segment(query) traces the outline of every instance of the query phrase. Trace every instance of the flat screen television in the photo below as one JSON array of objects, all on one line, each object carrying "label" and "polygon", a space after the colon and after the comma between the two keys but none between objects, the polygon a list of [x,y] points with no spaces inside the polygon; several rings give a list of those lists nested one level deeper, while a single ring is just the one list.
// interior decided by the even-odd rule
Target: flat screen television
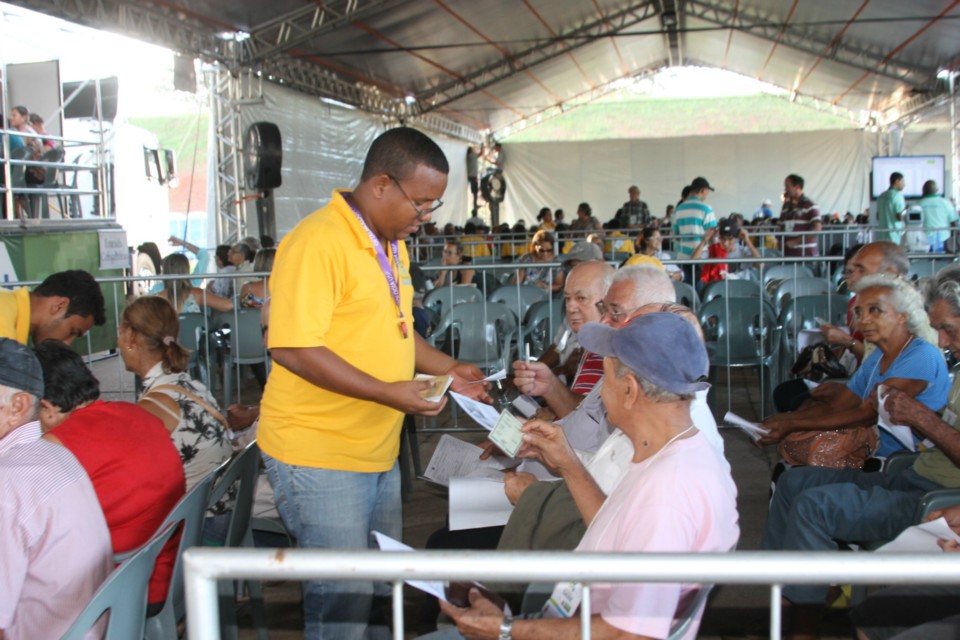
[{"label": "flat screen television", "polygon": [[940,195],[944,195],[945,183],[945,158],[940,154],[930,156],[888,156],[872,158],[871,189],[871,198],[875,199],[890,187],[889,177],[892,173],[897,172],[902,173],[905,179],[904,197],[909,199],[922,197],[922,185],[928,180],[935,180],[938,186]]}]

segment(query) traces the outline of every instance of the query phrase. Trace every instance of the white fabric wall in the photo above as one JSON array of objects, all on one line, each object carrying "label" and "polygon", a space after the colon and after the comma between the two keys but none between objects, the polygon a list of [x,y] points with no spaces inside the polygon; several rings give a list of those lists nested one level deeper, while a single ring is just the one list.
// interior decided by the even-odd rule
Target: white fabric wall
[{"label": "white fabric wall", "polygon": [[[354,187],[359,180],[365,155],[371,143],[385,128],[383,118],[367,113],[322,102],[316,98],[270,83],[264,83],[264,104],[245,106],[241,109],[242,131],[255,121],[272,121],[280,127],[283,149],[282,186],[274,191],[278,238],[282,238],[302,219],[328,202],[334,189]],[[443,206],[433,217],[441,225],[461,213],[467,206],[467,189],[465,159],[466,144],[427,132],[447,154],[451,170]],[[248,225],[251,233],[256,231],[255,208],[252,203],[247,207]],[[210,206],[212,213],[216,205],[211,197]],[[215,156],[216,146],[211,144],[211,154]],[[215,166],[215,159],[211,159],[210,166]]]},{"label": "white fabric wall", "polygon": [[826,212],[860,212],[868,205],[870,160],[876,147],[875,135],[855,131],[710,136],[647,140],[504,144],[505,156],[504,169],[508,184],[504,219],[511,222],[522,218],[531,224],[541,206],[565,209],[567,223],[574,220],[578,202],[587,201],[600,221],[608,221],[627,198],[627,187],[636,183],[654,215],[661,217],[667,204],[677,203],[682,187],[698,176],[705,176],[716,189],[708,201],[721,217],[737,210],[749,217],[766,197],[772,200],[777,211],[784,178],[792,172],[805,177],[807,194]]}]

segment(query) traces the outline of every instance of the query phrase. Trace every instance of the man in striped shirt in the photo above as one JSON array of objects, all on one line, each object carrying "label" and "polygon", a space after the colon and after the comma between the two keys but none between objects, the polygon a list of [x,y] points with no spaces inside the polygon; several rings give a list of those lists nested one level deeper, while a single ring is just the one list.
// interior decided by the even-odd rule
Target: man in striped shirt
[{"label": "man in striped shirt", "polygon": [[[680,236],[675,244],[677,258],[684,259],[689,259],[705,234],[706,230],[717,226],[717,220],[713,210],[706,202],[708,195],[714,189],[704,177],[696,177],[691,184],[689,193],[685,200],[675,208],[672,231],[675,235]],[[683,265],[686,282],[694,282],[691,265]]]},{"label": "man in striped shirt", "polygon": [[[786,232],[796,232],[802,234],[806,232],[818,232],[822,229],[821,214],[816,204],[804,194],[804,180],[800,175],[790,174],[785,180],[785,198],[780,216],[780,222]],[[818,235],[789,235],[784,238],[783,247],[783,254],[790,257],[819,256]]]}]

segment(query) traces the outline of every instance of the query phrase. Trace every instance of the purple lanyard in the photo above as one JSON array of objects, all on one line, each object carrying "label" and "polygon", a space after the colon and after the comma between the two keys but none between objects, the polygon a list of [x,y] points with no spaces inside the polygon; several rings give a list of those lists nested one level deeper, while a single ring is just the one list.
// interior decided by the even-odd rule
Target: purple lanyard
[{"label": "purple lanyard", "polygon": [[[400,329],[404,339],[408,338],[408,331],[402,309],[400,290],[398,283],[383,247],[366,223],[353,202],[352,194],[344,192],[343,197],[353,212],[370,239],[375,248],[379,264],[388,284],[398,312]],[[399,243],[396,239],[390,242],[391,252],[398,270],[401,266],[399,251]]]}]

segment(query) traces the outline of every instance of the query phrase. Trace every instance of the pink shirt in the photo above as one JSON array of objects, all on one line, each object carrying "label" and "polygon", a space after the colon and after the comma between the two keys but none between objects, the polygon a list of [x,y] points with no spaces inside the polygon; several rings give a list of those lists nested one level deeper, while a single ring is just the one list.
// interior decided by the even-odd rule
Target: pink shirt
[{"label": "pink shirt", "polygon": [[[632,464],[625,477],[607,499],[589,527],[577,549],[582,551],[665,552],[726,552],[734,547],[739,537],[736,491],[728,463],[701,433],[674,442],[648,460]],[[592,589],[593,607],[612,626],[635,634],[658,638],[667,637],[675,617],[695,594],[698,585],[629,583],[625,584],[598,584]],[[699,616],[685,637],[695,638],[699,625]]]},{"label": "pink shirt", "polygon": [[[58,638],[67,630],[112,569],[110,536],[93,487],[82,467],[67,449],[40,439],[40,423],[34,422],[19,427],[0,440],[0,550],[0,626],[8,640]],[[88,634],[92,638],[101,637],[102,628]]]}]

